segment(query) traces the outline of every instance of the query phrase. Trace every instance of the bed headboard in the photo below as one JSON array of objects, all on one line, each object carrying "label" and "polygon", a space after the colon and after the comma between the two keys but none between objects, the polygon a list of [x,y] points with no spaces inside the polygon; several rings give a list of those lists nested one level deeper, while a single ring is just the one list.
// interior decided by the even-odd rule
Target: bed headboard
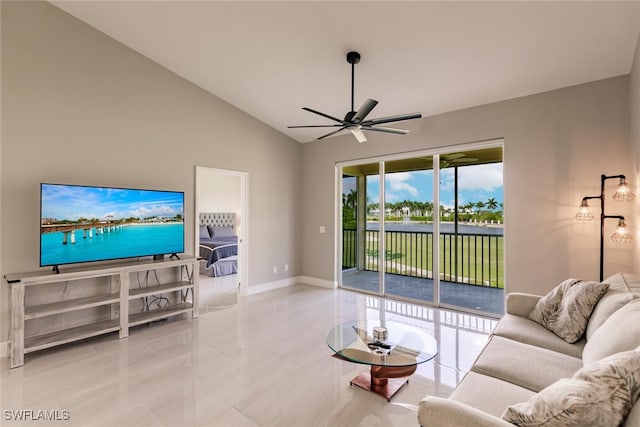
[{"label": "bed headboard", "polygon": [[199,217],[200,225],[205,225],[219,227],[233,227],[235,230],[236,220],[236,213],[222,213],[200,212]]}]

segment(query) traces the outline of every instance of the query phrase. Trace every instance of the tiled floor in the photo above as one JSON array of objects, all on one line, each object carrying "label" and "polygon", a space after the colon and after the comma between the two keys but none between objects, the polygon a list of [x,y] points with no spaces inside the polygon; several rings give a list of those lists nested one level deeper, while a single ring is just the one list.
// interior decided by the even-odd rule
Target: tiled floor
[{"label": "tiled floor", "polygon": [[[232,289],[214,289],[205,281],[202,285],[202,310],[199,318],[165,322],[137,328],[125,339],[118,339],[115,334],[27,355],[25,366],[9,370],[7,359],[2,359],[0,371],[0,407],[3,411],[0,424],[10,426],[22,424],[7,419],[6,411],[25,409],[67,411],[70,419],[53,422],[33,421],[27,425],[177,426],[417,426],[416,407],[420,399],[427,394],[447,396],[468,369],[497,321],[475,316],[386,300],[342,290],[331,290],[305,285],[298,285],[248,297],[238,297]],[[440,344],[440,353],[434,360],[420,365],[410,382],[389,403],[380,396],[349,385],[349,380],[368,367],[334,359],[325,341],[327,333],[337,322],[382,317],[419,326],[435,336]]]}]

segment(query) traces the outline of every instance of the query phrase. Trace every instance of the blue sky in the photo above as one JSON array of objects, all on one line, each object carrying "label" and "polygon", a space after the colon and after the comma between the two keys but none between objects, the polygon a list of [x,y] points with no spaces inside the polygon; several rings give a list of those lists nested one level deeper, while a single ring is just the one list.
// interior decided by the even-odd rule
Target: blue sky
[{"label": "blue sky", "polygon": [[104,219],[110,216],[116,219],[135,217],[143,218],[154,216],[174,217],[177,213],[182,215],[184,210],[183,193],[173,192],[108,188],[62,185],[42,184],[41,214],[43,218],[55,218],[59,220],[76,220],[81,217],[90,219],[94,218]]},{"label": "blue sky", "polygon": [[[463,205],[468,202],[486,201],[490,198],[494,198],[499,203],[503,203],[503,164],[499,163],[459,167],[459,204]],[[388,173],[385,179],[386,195],[386,201],[393,203],[400,202],[404,200],[433,201],[433,171],[426,171]],[[440,171],[440,196],[441,204],[447,207],[454,207],[454,168],[447,168]],[[378,176],[371,176],[367,181],[367,195],[370,202],[378,201],[379,189]],[[343,191],[347,193],[353,188],[345,184]]]}]

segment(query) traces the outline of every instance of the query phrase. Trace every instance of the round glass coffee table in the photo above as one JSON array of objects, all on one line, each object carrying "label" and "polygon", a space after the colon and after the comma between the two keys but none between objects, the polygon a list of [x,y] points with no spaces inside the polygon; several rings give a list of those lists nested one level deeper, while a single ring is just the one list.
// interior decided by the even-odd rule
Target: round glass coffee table
[{"label": "round glass coffee table", "polygon": [[335,353],[335,357],[352,362],[369,365],[370,370],[355,377],[350,383],[383,396],[389,401],[408,381],[409,376],[416,371],[417,365],[433,359],[438,354],[438,342],[424,330],[407,324],[391,321],[364,320],[343,323],[336,326],[329,333],[326,340],[328,345]]}]

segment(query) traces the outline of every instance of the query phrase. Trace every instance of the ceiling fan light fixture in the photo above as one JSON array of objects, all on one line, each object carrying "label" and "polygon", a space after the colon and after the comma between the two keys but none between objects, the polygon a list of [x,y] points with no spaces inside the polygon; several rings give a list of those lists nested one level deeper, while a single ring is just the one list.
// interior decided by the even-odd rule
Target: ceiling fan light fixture
[{"label": "ceiling fan light fixture", "polygon": [[362,130],[358,128],[359,129],[350,129],[351,132],[360,144],[361,143],[368,141]]},{"label": "ceiling fan light fixture", "polygon": [[361,57],[358,52],[352,51],[347,54],[347,61],[351,66],[352,70],[351,75],[351,111],[347,112],[343,120],[341,120],[335,117],[303,106],[303,110],[319,115],[334,122],[334,124],[322,125],[288,126],[288,128],[311,128],[326,127],[339,128],[316,139],[320,140],[339,133],[345,130],[349,130],[355,137],[359,143],[365,142],[367,140],[363,131],[371,131],[382,132],[405,135],[410,131],[406,130],[376,126],[382,124],[421,118],[421,113],[415,113],[384,117],[375,119],[365,120],[378,103],[378,101],[373,99],[367,99],[357,111],[354,109],[354,96],[355,64],[359,63]]}]

